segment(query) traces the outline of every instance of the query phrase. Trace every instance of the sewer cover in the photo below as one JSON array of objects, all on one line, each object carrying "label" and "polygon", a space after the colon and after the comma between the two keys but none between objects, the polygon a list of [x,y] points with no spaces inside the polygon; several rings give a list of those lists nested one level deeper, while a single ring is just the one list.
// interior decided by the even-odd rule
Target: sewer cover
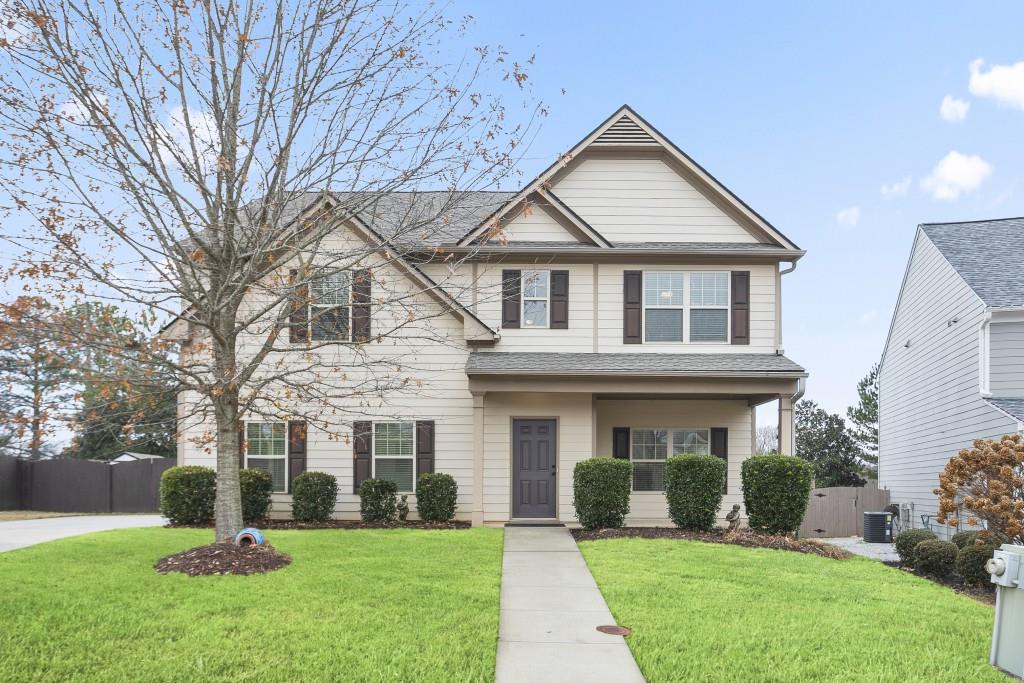
[{"label": "sewer cover", "polygon": [[596,627],[596,630],[603,633],[613,635],[626,636],[631,634],[631,629],[623,626],[615,625],[603,625]]}]

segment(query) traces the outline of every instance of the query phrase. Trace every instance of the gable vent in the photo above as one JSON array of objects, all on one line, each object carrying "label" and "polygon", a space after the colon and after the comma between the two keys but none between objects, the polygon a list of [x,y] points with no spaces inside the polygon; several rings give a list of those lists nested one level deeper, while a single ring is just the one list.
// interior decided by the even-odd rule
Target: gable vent
[{"label": "gable vent", "polygon": [[591,144],[600,145],[656,145],[657,143],[651,136],[632,119],[624,115],[614,123]]}]

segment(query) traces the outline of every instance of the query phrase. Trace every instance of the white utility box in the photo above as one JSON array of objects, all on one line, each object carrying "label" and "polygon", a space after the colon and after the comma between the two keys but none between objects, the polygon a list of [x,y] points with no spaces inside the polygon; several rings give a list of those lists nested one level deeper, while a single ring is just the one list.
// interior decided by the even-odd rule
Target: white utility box
[{"label": "white utility box", "polygon": [[990,661],[993,665],[1014,676],[1024,679],[1024,594],[1024,546],[1005,544],[994,552],[994,556],[985,565],[991,576],[991,582],[997,586],[995,616]]}]

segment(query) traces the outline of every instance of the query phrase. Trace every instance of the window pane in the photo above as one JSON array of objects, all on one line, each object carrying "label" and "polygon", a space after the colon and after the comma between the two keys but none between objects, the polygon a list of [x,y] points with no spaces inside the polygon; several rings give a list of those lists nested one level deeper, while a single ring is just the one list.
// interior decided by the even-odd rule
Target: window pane
[{"label": "window pane", "polygon": [[696,272],[690,274],[690,303],[694,306],[728,306],[728,274],[723,272]]},{"label": "window pane", "polygon": [[395,482],[400,492],[411,492],[414,490],[413,477],[413,460],[410,458],[383,458],[375,461],[375,477],[381,479]]},{"label": "window pane", "polygon": [[248,422],[246,426],[247,446],[247,454],[254,455],[285,456],[286,451],[286,423],[282,422],[274,423]]},{"label": "window pane", "polygon": [[709,455],[709,449],[707,431],[703,430],[684,430],[673,432],[673,455],[685,454],[690,454]]},{"label": "window pane", "polygon": [[386,422],[375,424],[375,435],[374,444],[376,456],[413,456],[413,422]]},{"label": "window pane", "polygon": [[653,459],[667,459],[668,432],[666,430],[636,429],[633,434],[632,456],[634,460]]},{"label": "window pane", "polygon": [[683,305],[683,275],[679,272],[665,272],[651,271],[644,274],[645,291],[645,305],[650,306],[665,306],[669,305],[678,306]]},{"label": "window pane", "polygon": [[647,309],[645,323],[645,340],[651,342],[683,342],[683,311],[679,309]]},{"label": "window pane", "polygon": [[664,490],[664,472],[665,464],[662,462],[638,462],[633,464],[633,491],[660,491]]},{"label": "window pane", "polygon": [[310,284],[310,298],[314,304],[325,306],[349,305],[350,301],[350,280],[348,272],[339,272],[324,277],[313,279]]},{"label": "window pane", "polygon": [[534,300],[525,300],[523,303],[523,327],[546,327],[548,324],[548,305],[546,301]]},{"label": "window pane", "polygon": [[248,460],[248,467],[263,470],[269,473],[272,479],[274,491],[286,491],[286,462],[284,458],[276,458],[272,459],[264,458],[254,458],[250,457]]},{"label": "window pane", "polygon": [[328,340],[340,340],[347,341],[349,337],[349,307],[328,308],[319,306],[311,306],[311,333],[313,341]]},{"label": "window pane", "polygon": [[549,285],[549,271],[523,271],[522,276],[522,282],[523,296],[529,298],[547,298]]},{"label": "window pane", "polygon": [[720,342],[727,341],[727,321],[728,311],[724,309],[691,309],[690,316],[690,330],[689,337],[691,342]]}]

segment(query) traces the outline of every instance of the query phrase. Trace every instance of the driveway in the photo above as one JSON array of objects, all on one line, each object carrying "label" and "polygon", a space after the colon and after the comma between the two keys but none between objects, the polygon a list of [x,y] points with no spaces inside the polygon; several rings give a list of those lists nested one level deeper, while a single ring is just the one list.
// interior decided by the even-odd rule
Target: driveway
[{"label": "driveway", "polygon": [[167,521],[159,515],[134,514],[132,515],[101,515],[47,518],[6,522],[0,522],[0,552],[8,551],[62,538],[108,530],[126,528],[162,526]]}]

